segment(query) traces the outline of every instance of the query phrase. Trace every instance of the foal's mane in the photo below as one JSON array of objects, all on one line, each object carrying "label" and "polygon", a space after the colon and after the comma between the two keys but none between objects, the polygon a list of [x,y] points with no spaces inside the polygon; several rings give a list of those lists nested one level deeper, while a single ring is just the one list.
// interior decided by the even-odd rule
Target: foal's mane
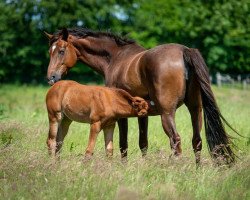
[{"label": "foal's mane", "polygon": [[[71,28],[67,29],[69,34],[79,38],[84,38],[89,36],[97,38],[104,37],[106,37],[114,40],[118,46],[122,46],[135,43],[135,41],[122,36],[119,36],[110,32],[95,31],[85,28],[79,27],[75,27],[77,28]],[[50,40],[50,45],[52,45],[58,38],[62,33],[62,30],[58,30],[57,32],[53,34],[53,36]]]}]

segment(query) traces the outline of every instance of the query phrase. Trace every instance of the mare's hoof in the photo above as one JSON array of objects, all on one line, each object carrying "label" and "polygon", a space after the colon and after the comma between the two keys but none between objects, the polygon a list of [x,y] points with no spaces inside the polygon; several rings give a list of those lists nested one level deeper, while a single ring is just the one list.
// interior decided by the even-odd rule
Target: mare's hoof
[{"label": "mare's hoof", "polygon": [[122,157],[121,160],[122,165],[123,164],[127,164],[128,160],[127,159],[127,155],[126,157]]},{"label": "mare's hoof", "polygon": [[142,157],[145,157],[147,154],[147,147],[142,149],[141,148]]}]

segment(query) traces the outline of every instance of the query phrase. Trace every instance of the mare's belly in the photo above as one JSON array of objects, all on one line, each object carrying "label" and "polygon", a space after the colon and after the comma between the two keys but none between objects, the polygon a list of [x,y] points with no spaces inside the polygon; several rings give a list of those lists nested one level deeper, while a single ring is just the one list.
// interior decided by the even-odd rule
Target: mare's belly
[{"label": "mare's belly", "polygon": [[146,86],[144,85],[142,81],[139,62],[140,62],[140,57],[142,56],[143,52],[137,54],[132,56],[129,60],[129,58],[124,59],[124,61],[120,61],[117,65],[112,65],[109,70],[108,76],[105,77],[106,81],[106,86],[110,87],[114,87],[126,90],[128,92],[133,96],[137,96],[144,97],[148,96],[148,90]]},{"label": "mare's belly", "polygon": [[106,86],[110,87],[114,87],[118,88],[123,89],[128,92],[133,96],[137,96],[144,97],[148,96],[148,92],[147,88],[143,85],[137,77],[133,78],[126,76],[118,76],[120,77],[116,77],[111,80],[107,80],[106,82]]}]

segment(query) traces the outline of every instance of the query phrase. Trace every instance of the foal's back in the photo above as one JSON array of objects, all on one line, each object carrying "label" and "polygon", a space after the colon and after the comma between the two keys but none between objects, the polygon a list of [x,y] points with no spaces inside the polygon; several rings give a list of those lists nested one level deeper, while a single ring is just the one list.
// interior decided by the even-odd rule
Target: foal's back
[{"label": "foal's back", "polygon": [[46,98],[47,108],[49,113],[62,113],[67,116],[71,120],[80,122],[89,123],[94,120],[95,121],[100,119],[93,119],[96,117],[100,118],[107,114],[112,112],[112,98],[115,98],[116,94],[115,90],[109,88],[98,86],[88,86],[80,84],[74,81],[60,81],[55,83],[48,92]]}]

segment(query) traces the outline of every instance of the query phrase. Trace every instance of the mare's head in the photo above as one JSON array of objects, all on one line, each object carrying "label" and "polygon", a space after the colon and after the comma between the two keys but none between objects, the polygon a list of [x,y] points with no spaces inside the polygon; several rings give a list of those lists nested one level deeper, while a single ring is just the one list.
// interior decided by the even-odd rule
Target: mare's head
[{"label": "mare's head", "polygon": [[148,104],[143,98],[137,97],[133,97],[132,100],[132,105],[134,110],[135,108],[135,112],[136,111],[138,116],[143,116],[147,115],[149,108]]},{"label": "mare's head", "polygon": [[68,31],[65,27],[62,31],[57,34],[53,35],[47,34],[49,33],[45,33],[49,39],[50,47],[49,51],[50,55],[50,62],[48,67],[47,74],[48,83],[51,85],[60,80],[63,76],[67,74],[68,70],[76,64],[78,51],[69,40],[69,35]]}]

